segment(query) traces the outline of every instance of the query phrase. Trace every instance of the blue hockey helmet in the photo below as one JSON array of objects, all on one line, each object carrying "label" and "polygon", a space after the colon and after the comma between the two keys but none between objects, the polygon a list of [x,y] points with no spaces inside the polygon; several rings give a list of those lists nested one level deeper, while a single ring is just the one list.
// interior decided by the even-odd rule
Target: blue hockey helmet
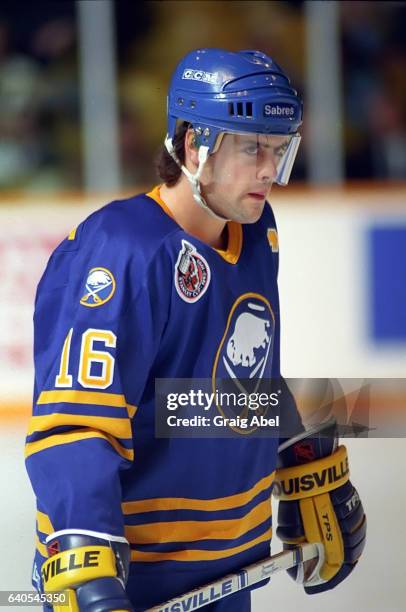
[{"label": "blue hockey helmet", "polygon": [[200,137],[201,144],[209,146],[209,154],[214,147],[217,135],[221,132],[251,132],[263,134],[295,134],[302,122],[302,102],[296,91],[291,87],[289,79],[280,67],[267,55],[259,51],[249,50],[234,52],[221,49],[209,48],[192,51],[187,54],[177,66],[171,81],[168,94],[168,136],[173,140],[178,120],[189,122]]},{"label": "blue hockey helmet", "polygon": [[[276,181],[283,186],[287,184],[300,141],[300,136],[297,131],[302,122],[302,102],[283,70],[265,53],[254,50],[245,50],[234,52],[216,48],[196,49],[188,54],[177,65],[170,84],[167,101],[168,128],[165,144],[168,151],[181,167],[191,183],[195,199],[199,203],[207,207],[200,193],[199,178],[208,155],[215,152],[220,134],[229,133],[239,134],[243,133],[289,135],[289,146],[279,166]],[[199,151],[199,169],[194,175],[181,165],[175,154],[173,140],[180,122],[188,122],[194,130]]]}]

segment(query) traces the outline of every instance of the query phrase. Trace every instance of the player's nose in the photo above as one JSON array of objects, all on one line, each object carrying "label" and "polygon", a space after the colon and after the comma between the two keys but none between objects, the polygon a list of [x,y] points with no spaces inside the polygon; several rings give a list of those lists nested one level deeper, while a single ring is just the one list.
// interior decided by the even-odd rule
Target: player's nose
[{"label": "player's nose", "polygon": [[271,183],[275,182],[277,175],[277,165],[274,156],[271,152],[268,152],[257,159],[257,167],[256,176],[258,180],[262,183]]}]

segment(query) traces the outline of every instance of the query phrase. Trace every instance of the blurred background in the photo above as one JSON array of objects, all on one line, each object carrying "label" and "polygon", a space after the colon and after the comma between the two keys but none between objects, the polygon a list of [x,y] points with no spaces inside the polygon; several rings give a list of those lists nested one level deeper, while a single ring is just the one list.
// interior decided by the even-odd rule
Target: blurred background
[{"label": "blurred background", "polygon": [[[87,186],[85,134],[89,127],[88,104],[96,111],[100,101],[104,109],[98,112],[98,121],[115,124],[114,138],[108,144],[119,160],[119,172],[113,188],[129,189],[155,181],[151,162],[165,133],[165,97],[168,80],[178,59],[192,48],[216,46],[231,49],[258,48],[276,58],[304,97],[306,110],[303,135],[314,130],[311,102],[327,111],[339,156],[334,180],[400,180],[405,177],[406,163],[404,154],[406,101],[405,74],[405,36],[406,7],[404,2],[367,2],[169,1],[134,2],[130,0],[80,2],[64,1],[39,1],[30,6],[3,0],[0,9],[0,100],[1,108],[0,189],[22,194],[55,194],[67,190],[81,191]],[[312,154],[305,151],[315,143],[306,139],[292,180],[308,181],[317,173],[312,167]],[[109,106],[100,98],[107,96],[112,100]]]},{"label": "blurred background", "polygon": [[[6,538],[0,562],[0,589],[29,589],[34,504],[23,466],[22,450],[32,391],[32,312],[36,285],[52,249],[85,216],[111,199],[148,190],[158,182],[153,165],[166,132],[166,92],[172,69],[184,54],[195,48],[259,49],[271,55],[285,70],[304,99],[303,140],[288,188],[274,188],[272,201],[279,227],[283,371],[289,377],[406,378],[406,2],[312,1],[149,1],[115,0],[10,2],[2,0],[0,9],[0,293],[0,486],[8,503],[3,504],[2,517]],[[400,611],[406,608],[402,533],[405,487],[400,487],[398,466],[404,461],[406,446],[403,438],[348,440],[353,474],[369,515],[369,544],[355,576],[336,591],[316,598],[330,610]],[[264,612],[274,605],[287,610],[313,610],[317,600],[307,597],[286,576],[276,577],[271,585],[254,594],[254,612]]]}]

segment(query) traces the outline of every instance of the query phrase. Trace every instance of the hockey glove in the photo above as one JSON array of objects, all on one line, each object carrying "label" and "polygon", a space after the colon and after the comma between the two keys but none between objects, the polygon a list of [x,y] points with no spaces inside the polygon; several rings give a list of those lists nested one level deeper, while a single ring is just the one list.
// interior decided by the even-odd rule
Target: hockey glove
[{"label": "hockey glove", "polygon": [[[125,584],[127,580],[130,556],[129,544],[124,541],[119,542],[108,539],[108,536],[98,537],[97,533],[90,535],[64,531],[50,535],[47,539],[47,549],[50,556],[43,564],[41,572],[45,592],[68,591],[69,595],[69,607],[60,607],[67,612],[128,612],[132,612],[133,608],[125,592]],[[60,610],[55,606],[53,610]]]},{"label": "hockey glove", "polygon": [[284,549],[291,549],[300,543],[306,542],[323,544],[324,551],[314,569],[307,575],[307,567],[300,565],[287,571],[296,581],[304,585],[306,593],[312,594],[328,590],[334,587],[347,577],[354,568],[365,546],[366,530],[366,518],[357,492],[349,480],[348,458],[345,446],[337,446],[338,441],[335,431],[335,423],[330,422],[323,427],[314,428],[282,444],[279,449],[279,467],[276,473],[274,494],[280,501],[279,505],[277,534],[284,544]]}]

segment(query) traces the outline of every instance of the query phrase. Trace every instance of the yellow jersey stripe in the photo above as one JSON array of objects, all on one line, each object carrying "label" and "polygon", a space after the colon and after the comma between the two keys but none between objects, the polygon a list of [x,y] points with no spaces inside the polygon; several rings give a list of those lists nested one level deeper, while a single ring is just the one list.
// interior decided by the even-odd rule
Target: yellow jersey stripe
[{"label": "yellow jersey stripe", "polygon": [[66,414],[55,413],[45,416],[32,416],[29,423],[28,436],[35,432],[42,432],[54,427],[71,425],[75,426],[86,426],[112,435],[119,438],[128,439],[132,439],[132,433],[130,421],[126,418],[118,418],[80,415],[76,414]]},{"label": "yellow jersey stripe", "polygon": [[126,398],[121,394],[116,394],[99,392],[74,390],[56,390],[52,391],[42,391],[38,399],[37,404],[69,403],[80,404],[100,405],[114,407],[127,407]]},{"label": "yellow jersey stripe", "polygon": [[44,534],[49,535],[55,531],[51,522],[47,514],[37,511],[37,526],[39,531]]},{"label": "yellow jersey stripe", "polygon": [[36,537],[35,542],[36,547],[39,552],[43,557],[48,558],[48,552],[45,546],[45,545],[42,544],[39,539],[37,535]]},{"label": "yellow jersey stripe", "polygon": [[146,562],[177,561],[187,562],[196,561],[207,561],[220,559],[234,555],[249,549],[260,543],[270,540],[272,536],[272,529],[269,529],[262,535],[244,544],[235,547],[217,551],[196,549],[192,549],[169,552],[147,552],[135,550],[131,550],[131,562]]},{"label": "yellow jersey stripe", "polygon": [[25,453],[25,457],[27,458],[33,454],[52,447],[56,446],[93,438],[101,438],[109,442],[121,456],[129,460],[133,460],[134,456],[133,450],[124,448],[121,444],[110,435],[91,430],[79,430],[51,436],[48,438],[26,444]]},{"label": "yellow jersey stripe", "polygon": [[244,492],[225,497],[212,499],[172,498],[154,498],[136,501],[130,501],[122,503],[122,510],[125,515],[155,511],[180,510],[191,510],[214,511],[232,509],[247,504],[257,495],[271,486],[275,476],[274,472],[258,481],[251,489]]},{"label": "yellow jersey stripe", "polygon": [[68,240],[70,240],[70,241],[75,239],[76,235],[77,228],[73,228],[75,229],[72,229],[68,236]]},{"label": "yellow jersey stripe", "polygon": [[270,518],[272,514],[271,502],[268,498],[242,517],[235,519],[222,520],[180,521],[152,523],[133,526],[125,526],[126,537],[131,544],[145,544],[179,542],[188,542],[212,539],[230,540],[238,538]]},{"label": "yellow jersey stripe", "polygon": [[137,410],[137,406],[132,405],[128,404],[127,403],[127,408],[128,414],[130,418],[133,418]]}]

